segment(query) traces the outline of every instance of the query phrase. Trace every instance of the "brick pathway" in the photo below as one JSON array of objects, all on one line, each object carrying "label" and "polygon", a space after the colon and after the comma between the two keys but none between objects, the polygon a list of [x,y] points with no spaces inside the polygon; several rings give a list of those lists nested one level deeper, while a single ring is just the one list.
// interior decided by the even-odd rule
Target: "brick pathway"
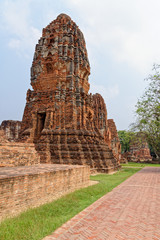
[{"label": "brick pathway", "polygon": [[44,240],[52,240],[56,239],[63,240],[83,240],[87,239],[102,240],[106,239],[111,240],[160,240],[160,168],[152,167],[145,167],[114,189],[109,193],[104,196],[80,213],[54,232],[53,234],[43,239]]}]

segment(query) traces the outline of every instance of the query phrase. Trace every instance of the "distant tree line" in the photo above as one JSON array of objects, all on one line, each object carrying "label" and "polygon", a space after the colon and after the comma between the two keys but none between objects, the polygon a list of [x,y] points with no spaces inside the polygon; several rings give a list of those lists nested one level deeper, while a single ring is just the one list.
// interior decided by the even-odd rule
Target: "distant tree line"
[{"label": "distant tree line", "polygon": [[155,154],[156,158],[160,160],[160,65],[154,64],[153,69],[153,74],[149,75],[147,79],[146,79],[148,82],[148,86],[145,90],[144,94],[142,96],[138,101],[136,105],[136,117],[137,117],[136,121],[131,127],[131,131],[120,131],[118,132],[121,144],[122,152],[125,152],[129,150],[130,143],[133,138],[137,132],[142,132],[145,136],[146,139],[148,143],[152,154]]}]

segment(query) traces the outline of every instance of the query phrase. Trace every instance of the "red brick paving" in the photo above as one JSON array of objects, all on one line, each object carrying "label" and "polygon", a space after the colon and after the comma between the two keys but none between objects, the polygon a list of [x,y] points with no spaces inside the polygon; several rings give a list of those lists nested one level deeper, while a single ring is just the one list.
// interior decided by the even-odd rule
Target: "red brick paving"
[{"label": "red brick paving", "polygon": [[152,167],[145,167],[145,168],[136,173],[109,193],[104,196],[80,213],[54,232],[53,234],[43,239],[44,240],[52,240],[56,239],[63,240],[83,240],[88,239],[97,240],[101,240],[105,239],[110,240],[160,240],[160,168]]}]

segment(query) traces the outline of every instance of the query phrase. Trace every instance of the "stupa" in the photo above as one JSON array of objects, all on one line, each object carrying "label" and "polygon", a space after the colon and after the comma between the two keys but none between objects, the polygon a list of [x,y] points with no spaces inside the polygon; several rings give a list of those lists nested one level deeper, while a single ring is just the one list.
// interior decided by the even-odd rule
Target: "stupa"
[{"label": "stupa", "polygon": [[[57,19],[51,22],[48,26],[43,29],[43,34],[36,46],[31,71],[31,85],[33,90],[28,89],[21,129],[21,140],[35,143],[36,150],[40,153],[41,163],[71,164],[88,165],[94,170],[98,172],[110,172],[119,169],[119,164],[112,151],[107,144],[105,140],[105,134],[108,128],[107,119],[107,111],[105,105],[100,103],[104,101],[100,94],[93,95],[88,93],[90,86],[88,79],[90,72],[90,66],[88,58],[84,36],[76,24],[71,19],[67,14],[60,14]],[[102,109],[105,114],[100,114]]]}]

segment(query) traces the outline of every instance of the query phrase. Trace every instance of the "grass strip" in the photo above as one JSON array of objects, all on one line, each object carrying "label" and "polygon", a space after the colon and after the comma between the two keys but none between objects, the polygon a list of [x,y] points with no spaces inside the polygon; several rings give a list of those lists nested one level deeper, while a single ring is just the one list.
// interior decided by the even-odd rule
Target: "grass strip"
[{"label": "grass strip", "polygon": [[133,162],[129,162],[125,164],[121,164],[121,166],[125,167],[129,167],[127,168],[132,167],[142,168],[145,167],[160,167],[160,164],[145,163],[139,163]]},{"label": "grass strip", "polygon": [[95,180],[100,182],[98,184],[85,188],[78,190],[50,203],[40,206],[41,207],[31,209],[23,213],[16,217],[8,219],[4,221],[0,224],[0,240],[39,240],[50,234],[64,223],[91,204],[111,190],[124,181],[139,170],[135,168],[125,168],[112,175],[103,174],[99,174],[95,176],[91,176],[91,180]]}]

